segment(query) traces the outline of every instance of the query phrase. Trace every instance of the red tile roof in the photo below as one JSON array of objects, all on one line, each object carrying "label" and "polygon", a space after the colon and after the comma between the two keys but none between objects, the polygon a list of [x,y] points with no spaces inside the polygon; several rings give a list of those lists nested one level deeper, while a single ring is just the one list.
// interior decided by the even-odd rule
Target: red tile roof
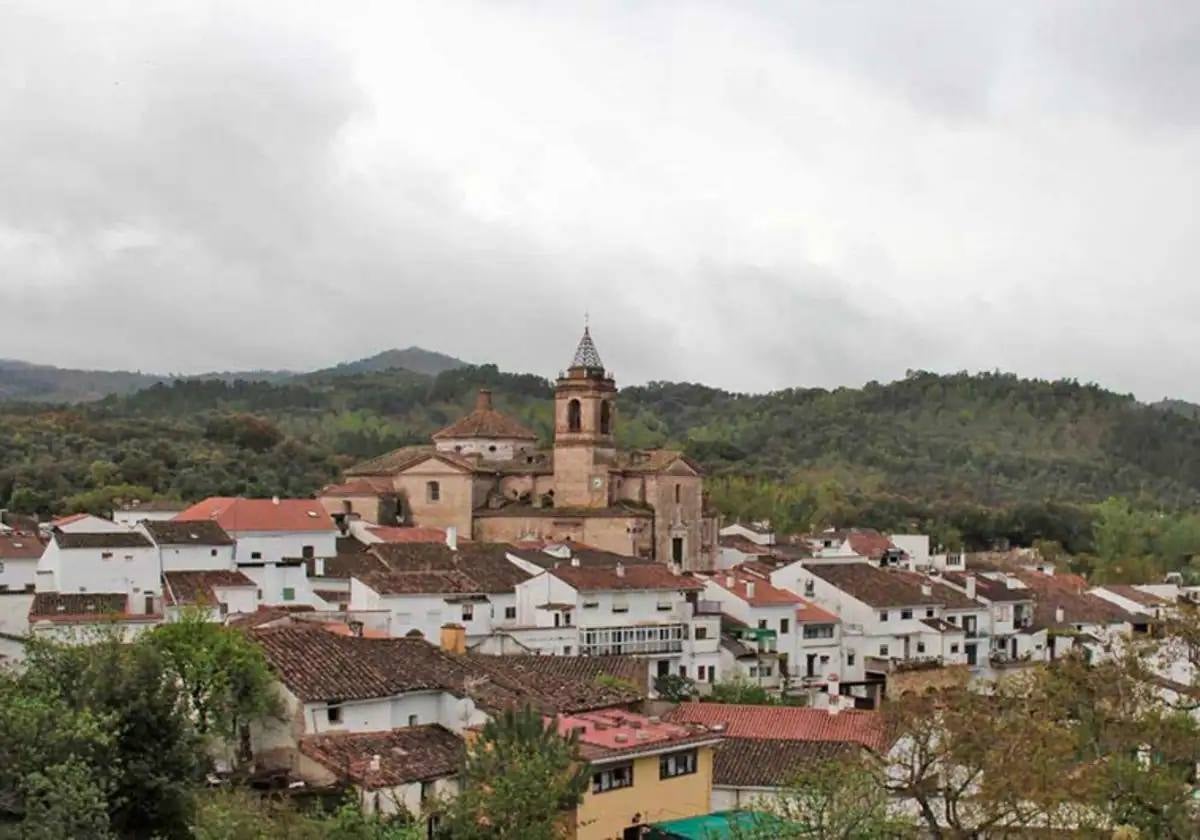
[{"label": "red tile roof", "polygon": [[[329,734],[302,738],[299,743],[300,752],[324,766],[342,779],[369,790],[431,780],[456,775],[464,755],[464,744],[460,738],[439,725],[425,725],[378,732]],[[374,760],[379,760],[378,769],[371,769]]]},{"label": "red tile roof", "polygon": [[175,521],[204,520],[214,520],[229,533],[253,531],[264,532],[296,532],[335,531],[334,523],[322,506],[315,499],[255,499],[223,497],[211,497],[188,508],[175,517]]},{"label": "red tile roof", "polygon": [[576,567],[565,563],[547,572],[582,592],[617,590],[703,590],[704,585],[694,578],[676,574],[664,565],[651,564],[624,565],[617,567]]},{"label": "red tile roof", "polygon": [[796,621],[799,623],[809,622],[836,623],[840,621],[839,617],[835,614],[822,608],[811,602],[801,600],[801,604],[796,610]]},{"label": "red tile roof", "polygon": [[[803,604],[803,600],[790,591],[776,587],[767,581],[757,577],[733,571],[713,575],[711,579],[713,583],[729,592],[752,606],[791,606]],[[753,597],[750,593],[749,586],[753,586]]]},{"label": "red tile roof", "polygon": [[467,439],[483,438],[488,439],[523,440],[534,441],[538,438],[535,433],[517,421],[494,409],[490,390],[480,389],[475,408],[471,413],[436,433],[432,436],[434,440]]},{"label": "red tile roof", "polygon": [[38,537],[12,533],[0,534],[0,560],[40,559],[45,547]]},{"label": "red tile roof", "polygon": [[772,787],[784,787],[793,782],[802,770],[831,760],[852,761],[861,750],[861,745],[835,741],[814,741],[726,737],[717,748],[714,756],[713,781],[714,786],[767,788]]},{"label": "red tile roof", "polygon": [[53,527],[59,527],[77,522],[89,518],[92,514],[84,513],[78,513],[61,517],[51,520],[50,525]]},{"label": "red tile roof", "polygon": [[799,707],[765,706],[690,702],[681,704],[666,714],[664,718],[674,722],[698,723],[710,727],[724,724],[724,734],[729,737],[855,743],[874,750],[885,750],[888,742],[884,720],[878,712],[850,710],[834,714],[822,709]]},{"label": "red tile roof", "polygon": [[1138,589],[1135,585],[1125,584],[1106,584],[1102,588],[1127,599],[1141,606],[1150,607],[1169,605],[1170,601],[1148,592]]},{"label": "red tile roof", "polygon": [[362,476],[364,477],[351,478],[344,483],[328,485],[322,489],[318,495],[325,497],[350,496],[366,496],[395,494],[396,490],[391,479],[377,476]]},{"label": "red tile roof", "polygon": [[[444,543],[446,539],[446,532],[441,529],[425,527],[406,527],[372,526],[367,528],[368,532],[385,543]],[[468,542],[460,537],[459,542]]]},{"label": "red tile roof", "polygon": [[629,753],[718,740],[721,736],[702,726],[686,722],[668,722],[620,709],[601,709],[593,711],[561,716],[556,719],[559,733],[565,736],[573,731],[579,734],[581,756],[589,760],[595,761],[613,758]]},{"label": "red tile roof", "polygon": [[167,603],[173,606],[202,604],[215,607],[220,602],[214,588],[229,588],[236,587],[253,588],[257,586],[255,582],[240,571],[228,570],[203,570],[199,571],[179,571],[163,573],[164,593]]},{"label": "red tile roof", "polygon": [[30,623],[49,621],[70,623],[111,621],[124,622],[156,621],[162,618],[160,614],[132,614],[127,612],[127,596],[119,593],[67,593],[45,592],[35,595],[28,614]]},{"label": "red tile roof", "polygon": [[868,529],[855,529],[848,534],[847,539],[851,548],[856,554],[878,560],[886,551],[896,548],[890,538],[876,531]]}]

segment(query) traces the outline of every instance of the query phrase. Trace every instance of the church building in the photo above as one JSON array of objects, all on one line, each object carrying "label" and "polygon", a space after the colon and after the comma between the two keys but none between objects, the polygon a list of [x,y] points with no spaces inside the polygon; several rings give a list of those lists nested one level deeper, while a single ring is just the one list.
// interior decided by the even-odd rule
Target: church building
[{"label": "church building", "polygon": [[717,521],[705,508],[702,470],[681,452],[672,450],[618,450],[614,439],[618,420],[616,383],[606,371],[587,328],[570,365],[556,382],[553,446],[539,449],[536,433],[494,408],[490,391],[480,390],[474,411],[433,435],[432,445],[401,448],[357,465],[346,472],[345,483],[323,489],[321,501],[334,518],[357,517],[370,522],[454,529],[464,537],[488,542],[574,541],[608,551],[671,563],[686,571],[714,569],[717,550]]}]

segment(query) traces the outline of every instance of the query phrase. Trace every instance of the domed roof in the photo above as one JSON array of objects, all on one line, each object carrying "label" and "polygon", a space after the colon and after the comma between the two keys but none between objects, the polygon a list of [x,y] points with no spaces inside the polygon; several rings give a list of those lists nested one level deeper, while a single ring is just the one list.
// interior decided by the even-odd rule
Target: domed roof
[{"label": "domed roof", "polygon": [[433,435],[433,440],[460,439],[492,439],[537,440],[537,435],[522,424],[493,408],[491,391],[487,389],[480,389],[474,411]]}]

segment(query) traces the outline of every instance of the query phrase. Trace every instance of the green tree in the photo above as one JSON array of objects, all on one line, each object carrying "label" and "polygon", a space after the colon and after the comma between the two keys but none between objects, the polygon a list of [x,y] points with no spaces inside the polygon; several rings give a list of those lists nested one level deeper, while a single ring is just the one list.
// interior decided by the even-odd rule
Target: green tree
[{"label": "green tree", "polygon": [[765,688],[749,681],[739,675],[730,680],[714,683],[711,692],[703,699],[707,702],[737,704],[760,705],[774,705],[779,702],[772,693]]},{"label": "green tree", "polygon": [[25,800],[21,832],[22,840],[62,840],[66,838],[87,838],[91,840],[106,840],[112,836],[108,811],[109,805],[105,777],[97,775],[93,767],[78,758],[71,758],[61,764],[56,764],[30,773],[23,783]]},{"label": "green tree", "polygon": [[460,778],[462,788],[459,795],[448,805],[444,823],[444,835],[455,840],[556,840],[567,835],[563,812],[578,806],[589,780],[589,769],[580,757],[577,733],[560,737],[554,720],[545,722],[539,714],[528,708],[520,712],[509,711],[487,723],[467,753]]},{"label": "green tree", "polygon": [[667,674],[656,677],[654,681],[654,690],[662,700],[678,703],[687,701],[695,698],[697,694],[697,688],[695,682],[690,678],[676,674]]},{"label": "green tree", "polygon": [[278,705],[272,688],[274,680],[261,649],[239,631],[207,620],[203,605],[199,608],[186,610],[179,621],[162,625],[148,635],[147,642],[161,653],[168,671],[177,679],[186,708],[201,736],[213,733],[228,738],[236,737],[239,724],[278,712]]}]

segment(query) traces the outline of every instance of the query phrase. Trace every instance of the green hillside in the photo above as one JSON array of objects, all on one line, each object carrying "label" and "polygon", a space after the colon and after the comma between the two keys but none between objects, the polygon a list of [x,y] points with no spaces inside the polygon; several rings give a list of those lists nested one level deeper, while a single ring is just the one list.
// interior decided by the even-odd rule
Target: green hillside
[{"label": "green hillside", "polygon": [[[1200,421],[1177,412],[1159,410],[1095,386],[1023,379],[1000,374],[942,376],[917,372],[898,382],[855,389],[793,389],[765,395],[739,395],[695,384],[657,383],[621,391],[617,435],[625,447],[681,446],[710,472],[713,501],[728,515],[772,517],[789,528],[852,522],[890,528],[922,528],[982,545],[1002,537],[1022,541],[1047,537],[1087,551],[1091,528],[1087,506],[1116,494],[1151,509],[1186,510],[1200,503]],[[499,405],[550,439],[552,385],[537,376],[501,373],[493,366],[465,366],[430,376],[403,370],[357,373],[333,370],[276,383],[186,379],[77,406],[55,407],[10,403],[0,407],[0,507],[47,512],[103,507],[111,497],[153,494],[192,499],[212,494],[308,495],[346,466],[394,447],[427,441],[431,433],[469,410],[477,387],[492,387]]]}]

